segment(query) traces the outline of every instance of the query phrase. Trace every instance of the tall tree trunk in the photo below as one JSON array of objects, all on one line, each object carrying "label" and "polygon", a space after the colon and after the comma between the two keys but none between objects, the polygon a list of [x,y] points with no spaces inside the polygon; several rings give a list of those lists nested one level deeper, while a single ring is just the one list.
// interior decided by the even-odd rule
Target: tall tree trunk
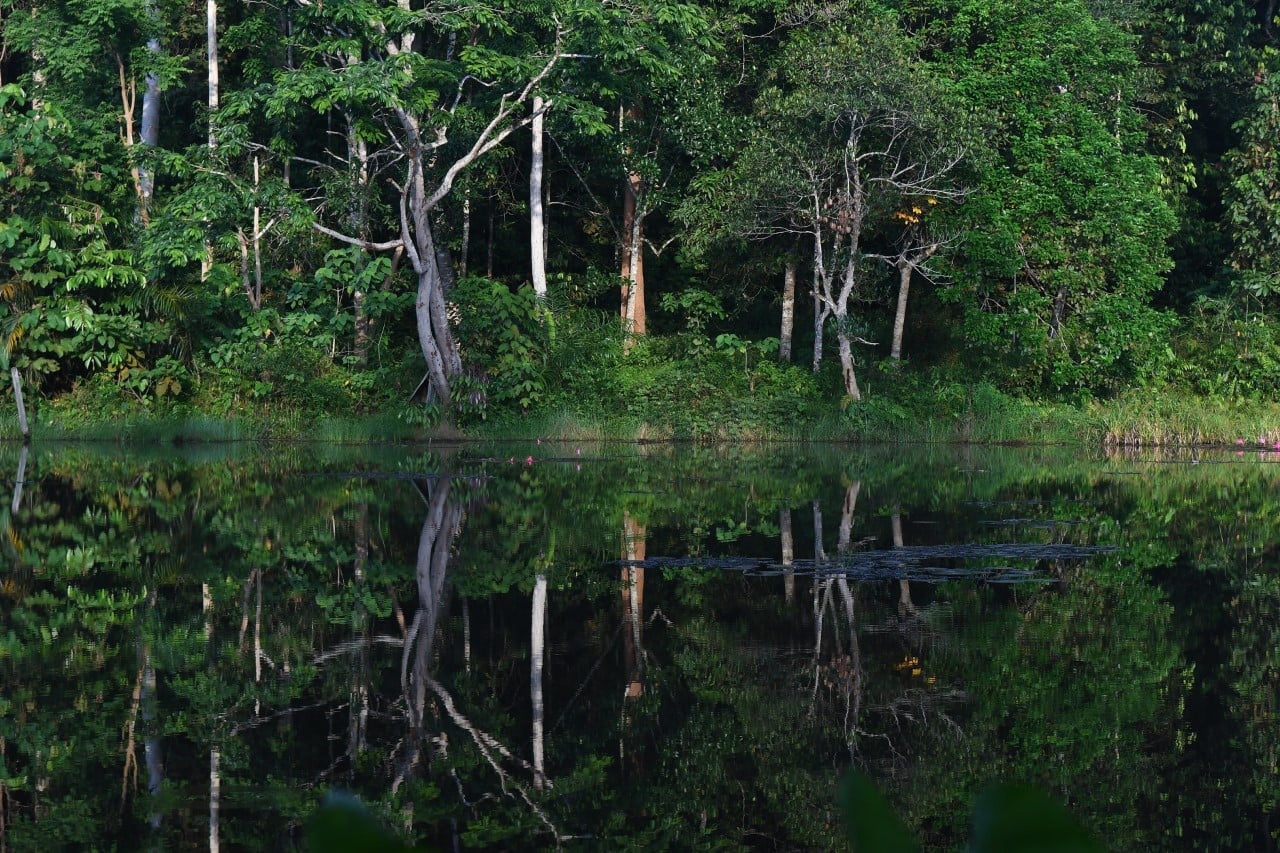
[{"label": "tall tree trunk", "polygon": [[[351,204],[347,225],[349,233],[366,240],[369,235],[368,206],[368,187],[370,179],[369,157],[367,143],[358,135],[353,116],[347,115],[348,162],[355,167],[356,197]],[[369,346],[372,336],[372,321],[365,309],[366,293],[360,285],[353,289],[352,308],[354,321],[353,338],[353,353],[357,366],[367,367]],[[362,270],[367,260],[362,254],[357,263],[357,269]],[[348,66],[359,62],[359,56],[353,54],[348,60]]]},{"label": "tall tree trunk", "polygon": [[848,257],[844,264],[843,279],[839,295],[834,299],[835,305],[833,312],[835,318],[838,350],[846,394],[855,402],[860,400],[861,396],[856,377],[847,309],[857,281],[857,248],[859,244],[858,232],[856,228],[849,235]]},{"label": "tall tree trunk", "polygon": [[[207,100],[208,112],[207,145],[211,154],[217,147],[216,116],[220,103],[220,92],[217,24],[217,0],[206,0],[207,52]],[[202,263],[202,280],[207,279],[212,269],[213,255],[213,244],[206,238]]]},{"label": "tall tree trunk", "polygon": [[823,356],[825,323],[830,313],[829,306],[822,296],[831,288],[827,276],[822,237],[822,227],[819,223],[815,228],[813,236],[813,265],[811,294],[813,305],[814,339],[812,358],[812,369],[815,374],[820,371]]},{"label": "tall tree trunk", "polygon": [[891,352],[891,358],[896,361],[900,360],[905,323],[907,304],[913,269],[911,264],[901,258],[896,264],[899,275],[899,288],[895,316]]},{"label": "tall tree trunk", "polygon": [[533,117],[531,124],[532,137],[530,177],[529,182],[531,277],[534,292],[539,299],[545,299],[547,291],[546,270],[546,248],[543,197],[544,153],[544,125],[545,105],[541,96],[534,96],[532,101]]},{"label": "tall tree trunk", "polygon": [[792,356],[792,344],[795,308],[795,294],[797,270],[796,261],[792,258],[787,258],[784,274],[779,356],[780,360],[785,363],[790,363]]},{"label": "tall tree trunk", "polygon": [[[153,149],[158,145],[159,134],[160,92],[158,75],[154,71],[147,74],[145,78],[140,128],[140,141],[143,146]],[[154,193],[154,177],[149,167],[144,164],[138,167],[139,187],[142,211],[149,211]],[[147,43],[147,50],[155,57],[159,57],[161,52],[159,40],[152,37]],[[153,16],[155,12],[153,5],[149,3],[147,7],[149,16]]]},{"label": "tall tree trunk", "polygon": [[646,315],[644,285],[643,240],[645,214],[643,180],[639,174],[632,172],[628,176],[624,193],[622,272],[623,278],[621,312],[628,339],[646,334]]},{"label": "tall tree trunk", "polygon": [[458,266],[458,275],[464,279],[468,273],[469,252],[472,223],[472,207],[470,186],[466,185],[463,190],[462,213],[463,219],[462,226],[461,243]]},{"label": "tall tree trunk", "polygon": [[861,400],[861,393],[857,382],[850,338],[846,327],[847,317],[838,312],[836,314],[838,351],[841,365],[842,376],[846,394],[855,402]]}]

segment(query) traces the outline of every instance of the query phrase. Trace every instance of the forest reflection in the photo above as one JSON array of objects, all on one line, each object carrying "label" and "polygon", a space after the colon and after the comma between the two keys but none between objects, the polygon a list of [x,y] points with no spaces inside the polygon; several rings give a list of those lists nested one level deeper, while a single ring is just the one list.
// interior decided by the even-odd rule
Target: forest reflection
[{"label": "forest reflection", "polygon": [[1269,846],[1277,804],[1275,707],[1280,606],[1280,468],[1254,458],[1090,458],[1022,449],[587,448],[390,450],[316,458],[309,448],[136,455],[67,446],[10,453],[14,499],[0,515],[7,566],[0,589],[0,848],[15,850],[149,845],[169,849],[290,849],[326,790],[349,790],[406,841],[431,847],[832,847],[842,842],[834,785],[850,766],[868,771],[929,849],[962,845],[970,802],[991,779],[1036,784],[1064,802],[1113,849],[1236,849]]}]

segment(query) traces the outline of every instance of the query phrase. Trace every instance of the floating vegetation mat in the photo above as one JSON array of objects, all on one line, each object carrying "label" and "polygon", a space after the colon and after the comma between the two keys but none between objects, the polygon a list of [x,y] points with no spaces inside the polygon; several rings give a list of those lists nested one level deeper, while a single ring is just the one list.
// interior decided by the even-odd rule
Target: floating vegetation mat
[{"label": "floating vegetation mat", "polygon": [[[1053,580],[1047,572],[1034,566],[993,565],[993,561],[1016,561],[1029,562],[1083,560],[1119,550],[1114,546],[1092,546],[1065,544],[996,544],[992,545],[945,545],[900,547],[889,550],[858,551],[823,560],[796,560],[786,566],[771,558],[736,557],[714,558],[680,558],[656,557],[635,561],[616,561],[616,565],[656,569],[693,567],[738,571],[750,576],[770,577],[788,574],[819,577],[842,576],[852,580],[905,580],[936,583],[954,580],[966,580],[990,583],[1010,583],[1047,582]],[[981,561],[980,565],[960,565],[965,561]],[[952,565],[937,565],[948,560]]]}]

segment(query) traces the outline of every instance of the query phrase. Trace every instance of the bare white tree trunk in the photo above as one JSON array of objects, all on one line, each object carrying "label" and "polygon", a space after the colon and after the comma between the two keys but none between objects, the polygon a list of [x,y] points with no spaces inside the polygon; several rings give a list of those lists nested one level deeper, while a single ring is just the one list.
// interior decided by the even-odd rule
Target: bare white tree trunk
[{"label": "bare white tree trunk", "polygon": [[913,269],[912,265],[904,260],[900,260],[897,264],[899,275],[899,288],[896,307],[891,350],[891,358],[896,361],[900,360],[905,323],[907,304]]},{"label": "bare white tree trunk", "polygon": [[207,54],[207,78],[208,130],[207,143],[210,150],[216,148],[217,142],[215,128],[215,117],[220,104],[218,38],[217,29],[218,11],[217,0],[206,0]]},{"label": "bare white tree trunk", "polygon": [[838,312],[836,314],[837,330],[837,340],[838,352],[841,364],[842,376],[846,394],[854,401],[861,401],[861,393],[857,382],[850,337],[846,329],[847,317]]},{"label": "bare white tree trunk", "polygon": [[[152,149],[158,145],[159,134],[160,92],[158,75],[154,72],[149,72],[145,78],[140,128],[140,144]],[[138,169],[142,211],[149,211],[154,191],[154,177],[147,165],[140,165]],[[152,38],[147,43],[147,49],[155,58],[161,54],[161,48],[158,39]],[[154,9],[148,3],[148,15],[154,14]]]},{"label": "bare white tree trunk", "polygon": [[25,441],[30,439],[30,431],[22,392],[20,372],[16,366],[11,366],[10,369],[11,380],[14,392],[17,409],[17,413],[20,430]]},{"label": "bare white tree trunk", "polygon": [[[218,11],[217,0],[206,0],[207,56],[207,96],[208,114],[207,145],[210,152],[217,148],[217,139],[215,125],[216,114],[220,103],[218,44],[217,23]],[[204,255],[202,261],[202,280],[207,279],[212,269],[213,255],[213,246],[206,238]]]},{"label": "bare white tree trunk", "polygon": [[461,246],[458,263],[458,273],[460,277],[466,277],[468,273],[469,252],[472,223],[472,209],[470,188],[468,186],[463,192],[462,213],[463,218],[462,227]]},{"label": "bare white tree trunk", "polygon": [[779,357],[782,362],[790,362],[792,357],[792,345],[795,305],[795,293],[797,270],[797,265],[794,259],[788,258],[784,272]]},{"label": "bare white tree trunk", "polygon": [[545,223],[543,201],[544,151],[544,127],[545,105],[542,97],[535,95],[532,100],[533,115],[531,125],[532,137],[530,177],[529,181],[531,280],[535,293],[539,299],[545,299],[547,292]]}]

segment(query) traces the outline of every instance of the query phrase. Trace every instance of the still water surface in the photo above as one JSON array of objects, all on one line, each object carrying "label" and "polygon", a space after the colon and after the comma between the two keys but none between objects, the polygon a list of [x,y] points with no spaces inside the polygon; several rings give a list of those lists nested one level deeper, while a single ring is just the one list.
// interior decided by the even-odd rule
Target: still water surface
[{"label": "still water surface", "polygon": [[851,765],[867,771],[929,850],[962,847],[972,800],[993,779],[1037,785],[1057,797],[1112,850],[1271,850],[1279,827],[1280,456],[1252,451],[1109,457],[1062,450],[928,447],[708,448],[528,444],[486,448],[218,448],[128,452],[69,446],[0,450],[12,499],[0,513],[0,851],[111,849],[294,850],[307,817],[327,790],[352,791],[408,840],[437,849],[805,849],[841,846],[835,785]]}]

